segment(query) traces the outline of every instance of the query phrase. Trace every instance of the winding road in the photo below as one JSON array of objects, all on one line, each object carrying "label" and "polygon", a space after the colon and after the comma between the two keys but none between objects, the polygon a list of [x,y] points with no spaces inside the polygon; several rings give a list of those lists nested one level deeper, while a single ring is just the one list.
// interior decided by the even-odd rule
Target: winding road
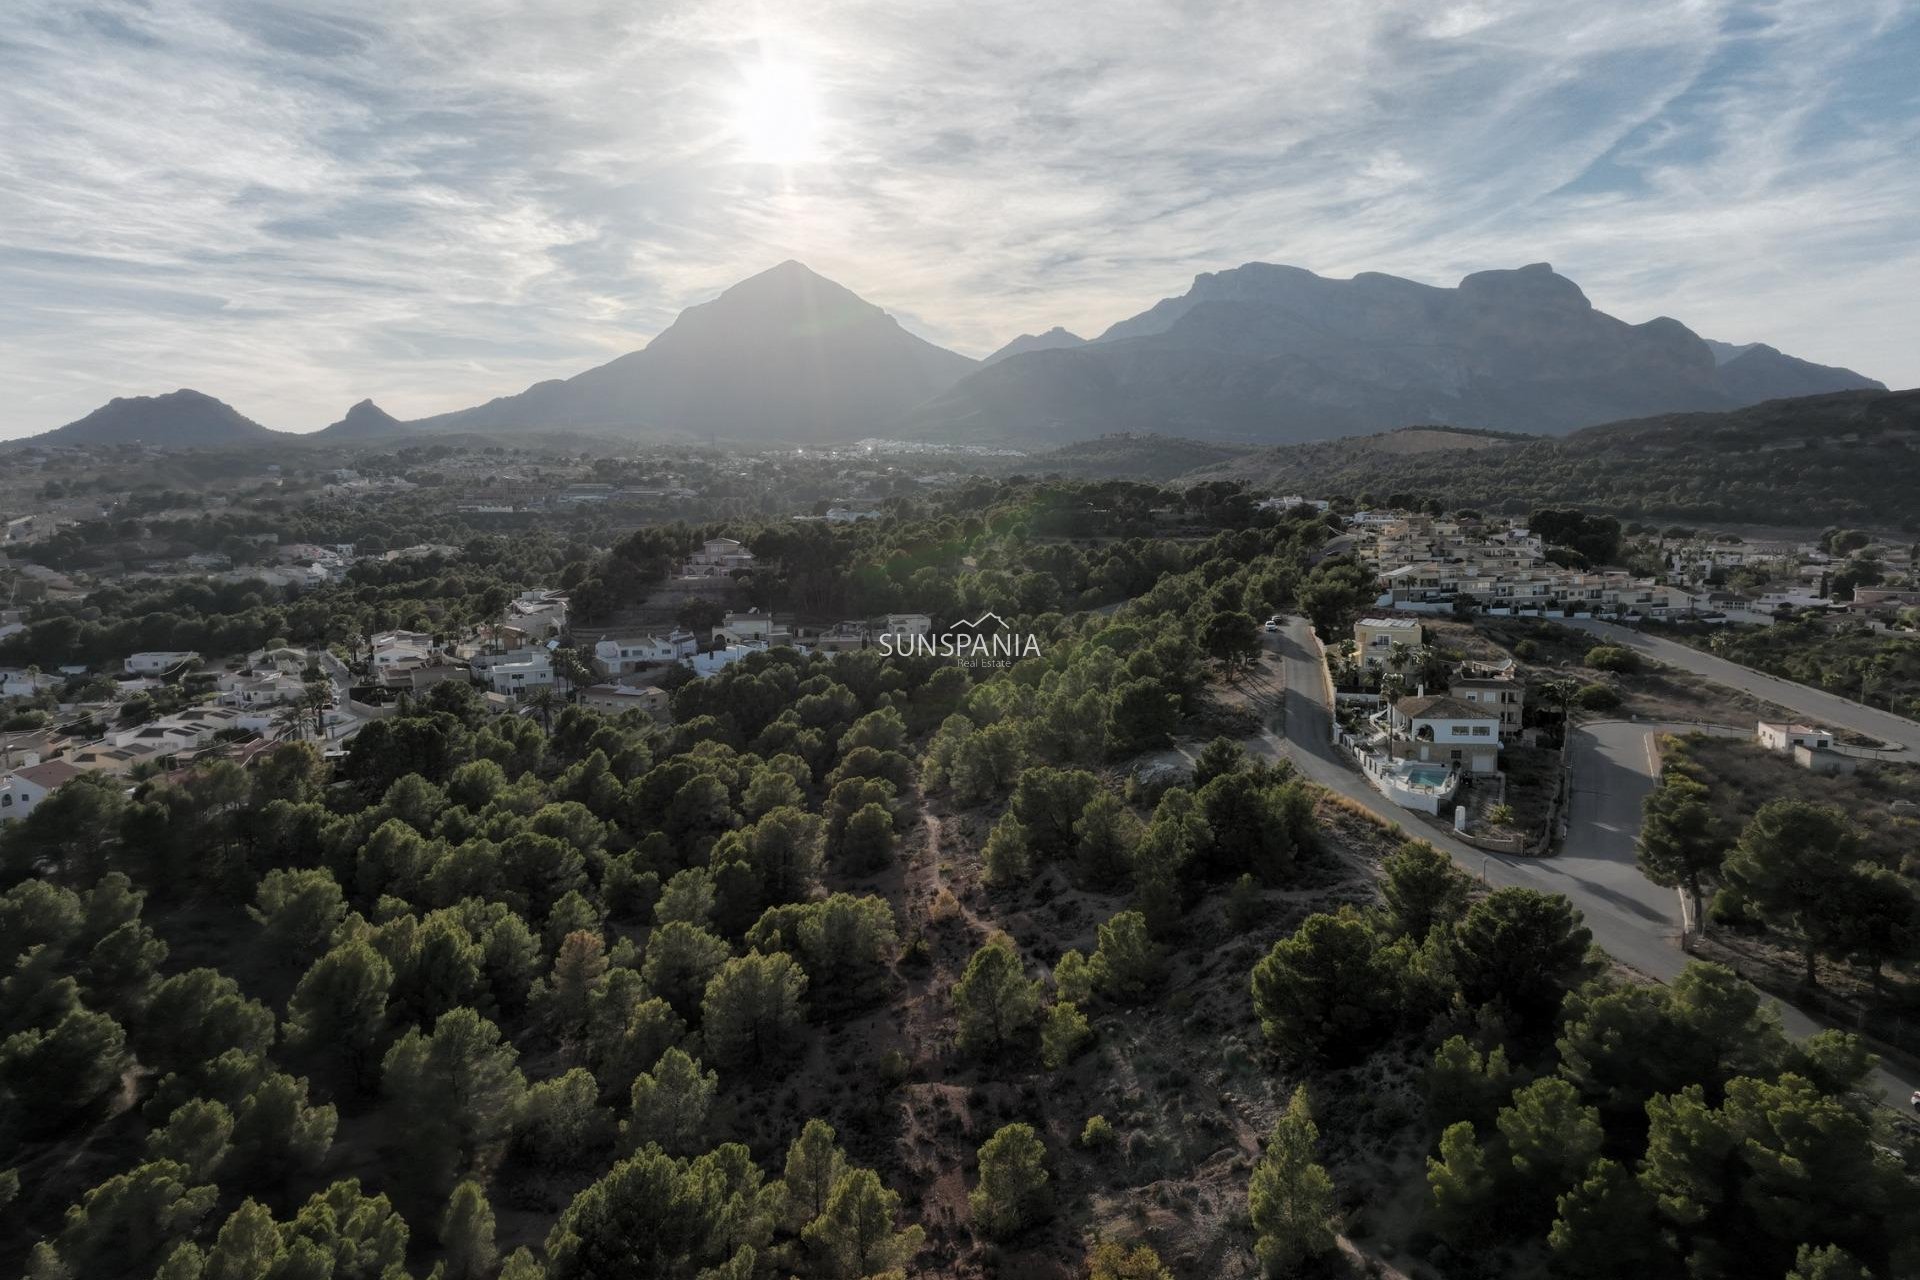
[{"label": "winding road", "polygon": [[[1672,981],[1689,962],[1677,943],[1682,925],[1677,894],[1647,882],[1634,865],[1641,801],[1654,784],[1658,768],[1652,740],[1667,729],[1700,727],[1611,721],[1582,726],[1574,735],[1569,834],[1561,854],[1538,860],[1482,851],[1429,826],[1382,796],[1331,745],[1331,714],[1319,657],[1305,619],[1294,617],[1267,640],[1283,664],[1284,695],[1265,701],[1261,735],[1252,749],[1270,759],[1287,758],[1308,779],[1354,801],[1445,851],[1466,871],[1492,887],[1516,886],[1565,895],[1582,913],[1596,943],[1617,960],[1661,982]],[[1920,1089],[1920,1073],[1882,1065],[1875,1078],[1888,1104],[1905,1109],[1911,1094]],[[1802,688],[1777,680],[1760,692],[1782,706],[1852,729],[1858,726],[1795,704],[1788,692]],[[1797,1038],[1811,1035],[1826,1025],[1769,996],[1779,1009],[1786,1029]]]}]

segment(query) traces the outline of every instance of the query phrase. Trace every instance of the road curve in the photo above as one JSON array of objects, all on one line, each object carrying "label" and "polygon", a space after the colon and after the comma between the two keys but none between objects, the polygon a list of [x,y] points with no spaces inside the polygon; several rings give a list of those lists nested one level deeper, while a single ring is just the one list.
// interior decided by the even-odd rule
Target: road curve
[{"label": "road curve", "polygon": [[[1573,742],[1574,774],[1566,851],[1557,857],[1538,859],[1482,851],[1439,831],[1384,798],[1331,745],[1331,718],[1318,653],[1304,618],[1290,617],[1282,631],[1266,637],[1283,662],[1285,690],[1279,705],[1267,708],[1255,751],[1268,758],[1288,758],[1306,778],[1351,800],[1444,851],[1467,872],[1493,887],[1516,886],[1565,895],[1582,914],[1595,942],[1617,960],[1663,983],[1676,978],[1690,960],[1678,945],[1680,917],[1677,895],[1647,882],[1634,865],[1641,802],[1658,775],[1651,739],[1661,731],[1698,727],[1606,722],[1577,729]],[[1883,1065],[1876,1069],[1876,1082],[1889,1105],[1904,1109],[1920,1084],[1920,1073]],[[1803,1039],[1827,1026],[1769,995],[1790,1035]]]}]

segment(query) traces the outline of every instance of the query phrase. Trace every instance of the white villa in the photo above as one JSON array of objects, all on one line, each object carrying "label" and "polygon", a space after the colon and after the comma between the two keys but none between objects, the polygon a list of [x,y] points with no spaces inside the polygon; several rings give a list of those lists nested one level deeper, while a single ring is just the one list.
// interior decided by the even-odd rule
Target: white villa
[{"label": "white villa", "polygon": [[1489,774],[1497,772],[1501,742],[1499,714],[1447,695],[1426,695],[1401,699],[1386,710],[1385,719],[1392,736],[1394,756],[1422,763],[1445,765],[1468,773]]},{"label": "white villa", "polygon": [[676,629],[664,637],[650,634],[635,637],[605,638],[596,643],[592,660],[593,668],[601,675],[613,680],[652,667],[667,665],[693,655],[698,649],[698,639],[686,629]]},{"label": "white villa", "polygon": [[147,676],[161,676],[182,666],[200,660],[200,653],[193,651],[147,651],[129,655],[124,660],[123,666],[127,674]]}]

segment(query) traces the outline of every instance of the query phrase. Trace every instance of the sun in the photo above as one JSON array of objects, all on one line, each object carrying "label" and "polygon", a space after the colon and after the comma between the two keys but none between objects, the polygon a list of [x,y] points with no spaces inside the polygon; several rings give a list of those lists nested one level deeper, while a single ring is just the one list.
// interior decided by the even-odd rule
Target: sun
[{"label": "sun", "polygon": [[788,168],[820,159],[820,127],[818,95],[811,77],[804,69],[790,63],[763,61],[745,67],[735,98],[734,125],[745,160]]}]

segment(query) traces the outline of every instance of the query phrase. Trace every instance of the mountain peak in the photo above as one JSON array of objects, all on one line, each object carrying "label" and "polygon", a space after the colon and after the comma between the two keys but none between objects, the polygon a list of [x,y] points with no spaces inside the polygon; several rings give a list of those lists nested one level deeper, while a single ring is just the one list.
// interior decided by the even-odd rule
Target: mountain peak
[{"label": "mountain peak", "polygon": [[1061,326],[1056,325],[1040,334],[1022,334],[988,356],[981,362],[983,367],[999,362],[1012,356],[1034,351],[1074,348],[1086,345],[1085,339]]},{"label": "mountain peak", "polygon": [[47,443],[65,445],[94,445],[136,443],[178,447],[208,447],[266,442],[278,435],[216,398],[188,387],[153,396],[116,397],[83,418],[32,438]]},{"label": "mountain peak", "polygon": [[333,439],[383,438],[406,430],[405,425],[382,409],[369,397],[353,405],[341,419],[313,434],[317,437]]}]

